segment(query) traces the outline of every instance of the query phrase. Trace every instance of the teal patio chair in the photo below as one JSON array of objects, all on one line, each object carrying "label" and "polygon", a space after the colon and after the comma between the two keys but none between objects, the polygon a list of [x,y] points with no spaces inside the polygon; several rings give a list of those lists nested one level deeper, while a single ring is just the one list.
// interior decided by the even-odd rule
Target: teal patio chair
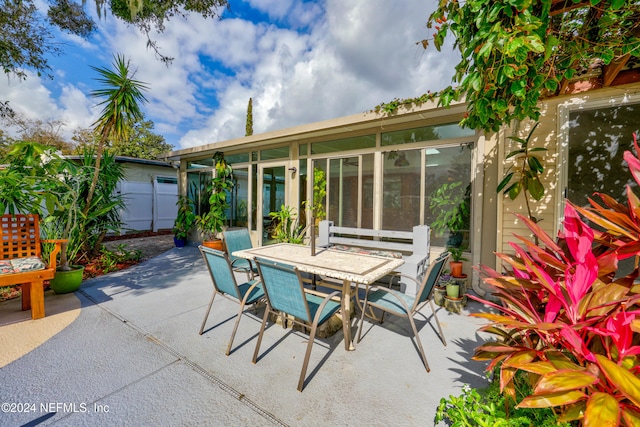
[{"label": "teal patio chair", "polygon": [[234,271],[241,271],[246,273],[249,281],[254,278],[258,271],[254,263],[250,260],[242,258],[235,257],[231,254],[236,251],[247,249],[251,249],[253,246],[248,229],[242,227],[241,229],[227,230],[223,232],[223,237]]},{"label": "teal patio chair", "polygon": [[[418,293],[414,296],[408,295],[388,288],[373,286],[367,286],[357,337],[357,342],[360,342],[366,309],[372,307],[380,310],[383,312],[378,322],[383,323],[385,313],[408,318],[423,362],[427,371],[430,371],[426,356],[414,321],[413,316],[429,303],[439,331],[440,338],[446,347],[446,341],[431,298],[433,289],[443,271],[450,254],[445,252],[432,262],[424,276],[422,283],[418,283]],[[416,279],[403,275],[402,276],[417,282]]]},{"label": "teal patio chair", "polygon": [[209,303],[199,334],[202,335],[215,298],[218,293],[227,298],[240,304],[239,310],[232,334],[226,350],[225,354],[229,356],[232,345],[241,317],[244,312],[245,305],[250,305],[255,304],[266,296],[259,280],[251,280],[242,284],[238,284],[235,278],[231,263],[227,254],[217,250],[205,247],[201,245],[199,248],[209,272],[213,283],[214,289],[213,294]]},{"label": "teal patio chair", "polygon": [[337,291],[323,297],[304,289],[302,278],[297,268],[288,265],[257,258],[256,262],[267,298],[267,304],[252,362],[256,364],[262,339],[269,314],[279,315],[284,313],[293,317],[292,322],[305,328],[310,328],[309,339],[297,387],[298,391],[302,391],[311,352],[318,326],[325,322],[340,309],[340,302],[331,299],[339,294]]}]

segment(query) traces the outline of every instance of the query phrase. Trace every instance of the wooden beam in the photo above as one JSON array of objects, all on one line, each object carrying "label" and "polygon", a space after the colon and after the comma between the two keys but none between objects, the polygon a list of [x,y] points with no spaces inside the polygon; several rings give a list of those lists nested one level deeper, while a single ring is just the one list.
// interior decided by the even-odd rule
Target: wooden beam
[{"label": "wooden beam", "polygon": [[613,60],[610,64],[603,67],[603,86],[605,87],[610,86],[627,63],[630,58],[630,54],[626,54],[626,55],[617,60]]}]

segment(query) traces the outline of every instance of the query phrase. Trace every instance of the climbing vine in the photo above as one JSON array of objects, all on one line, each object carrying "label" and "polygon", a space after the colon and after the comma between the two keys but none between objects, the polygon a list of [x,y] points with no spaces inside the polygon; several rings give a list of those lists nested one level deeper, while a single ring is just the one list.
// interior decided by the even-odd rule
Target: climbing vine
[{"label": "climbing vine", "polygon": [[437,8],[428,19],[427,27],[435,29],[432,39],[419,41],[425,49],[432,45],[439,51],[444,45],[446,36],[450,34],[455,38],[454,47],[460,51],[461,59],[454,69],[453,85],[436,94],[428,93],[420,97],[383,103],[375,110],[393,114],[399,107],[438,99],[438,106],[448,106],[452,101],[464,99],[468,103],[467,114],[461,122],[461,126],[488,131],[497,131],[501,125],[515,119],[538,119],[540,114],[538,103],[541,97],[558,94],[566,82],[592,69],[640,58],[640,2],[636,0],[568,0],[561,2],[550,0],[499,0],[495,1],[475,0],[440,0]]}]

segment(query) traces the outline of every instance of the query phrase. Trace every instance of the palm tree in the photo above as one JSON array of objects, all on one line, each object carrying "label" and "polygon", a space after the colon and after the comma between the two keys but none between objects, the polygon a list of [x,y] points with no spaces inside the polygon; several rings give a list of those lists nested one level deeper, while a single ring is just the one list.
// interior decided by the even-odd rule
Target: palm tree
[{"label": "palm tree", "polygon": [[100,165],[105,142],[110,138],[119,139],[125,138],[132,124],[143,119],[143,115],[138,105],[147,101],[142,92],[149,87],[143,82],[133,79],[135,72],[130,74],[130,60],[125,60],[124,56],[118,55],[114,57],[113,70],[105,68],[90,67],[102,76],[96,79],[105,86],[101,89],[92,91],[90,96],[104,99],[99,103],[103,108],[101,115],[93,124],[94,130],[99,136],[93,178],[87,196],[83,213],[86,217],[92,201],[99,177]]}]

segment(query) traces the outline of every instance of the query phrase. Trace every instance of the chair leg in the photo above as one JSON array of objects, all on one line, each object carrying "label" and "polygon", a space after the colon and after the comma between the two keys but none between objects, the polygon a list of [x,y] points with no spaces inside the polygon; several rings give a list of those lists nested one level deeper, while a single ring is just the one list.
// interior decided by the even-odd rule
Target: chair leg
[{"label": "chair leg", "polygon": [[204,318],[198,335],[202,335],[203,333],[206,322],[210,313],[211,308],[214,300],[217,293],[217,289],[216,291],[215,288],[209,304]]},{"label": "chair leg", "polygon": [[312,326],[310,333],[309,340],[305,355],[298,384],[297,390],[301,392],[303,388],[304,384],[305,377],[307,369],[314,340],[318,325],[315,322]]},{"label": "chair leg", "polygon": [[254,352],[252,363],[256,363],[263,335],[268,318],[269,315],[271,311],[269,306],[267,305],[263,319],[263,320]]},{"label": "chair leg", "polygon": [[421,357],[428,373],[430,370],[424,350],[416,327],[412,317],[409,314],[408,318],[414,333],[415,338],[420,352]]},{"label": "chair leg", "polygon": [[240,308],[237,317],[227,348],[225,354],[227,357],[230,353],[230,352],[234,339],[236,333],[242,316],[245,305],[245,301],[243,300],[240,304]]},{"label": "chair leg", "polygon": [[361,316],[359,324],[358,331],[356,339],[356,342],[359,343],[361,339],[361,334],[363,327],[364,319],[367,306],[367,302],[366,296],[363,305]]},{"label": "chair leg", "polygon": [[442,341],[444,346],[446,346],[447,345],[445,337],[442,329],[438,317],[437,317],[435,308],[433,304],[433,300],[429,300],[430,305],[432,310],[434,319],[436,320],[436,324],[437,324],[441,340]]}]

